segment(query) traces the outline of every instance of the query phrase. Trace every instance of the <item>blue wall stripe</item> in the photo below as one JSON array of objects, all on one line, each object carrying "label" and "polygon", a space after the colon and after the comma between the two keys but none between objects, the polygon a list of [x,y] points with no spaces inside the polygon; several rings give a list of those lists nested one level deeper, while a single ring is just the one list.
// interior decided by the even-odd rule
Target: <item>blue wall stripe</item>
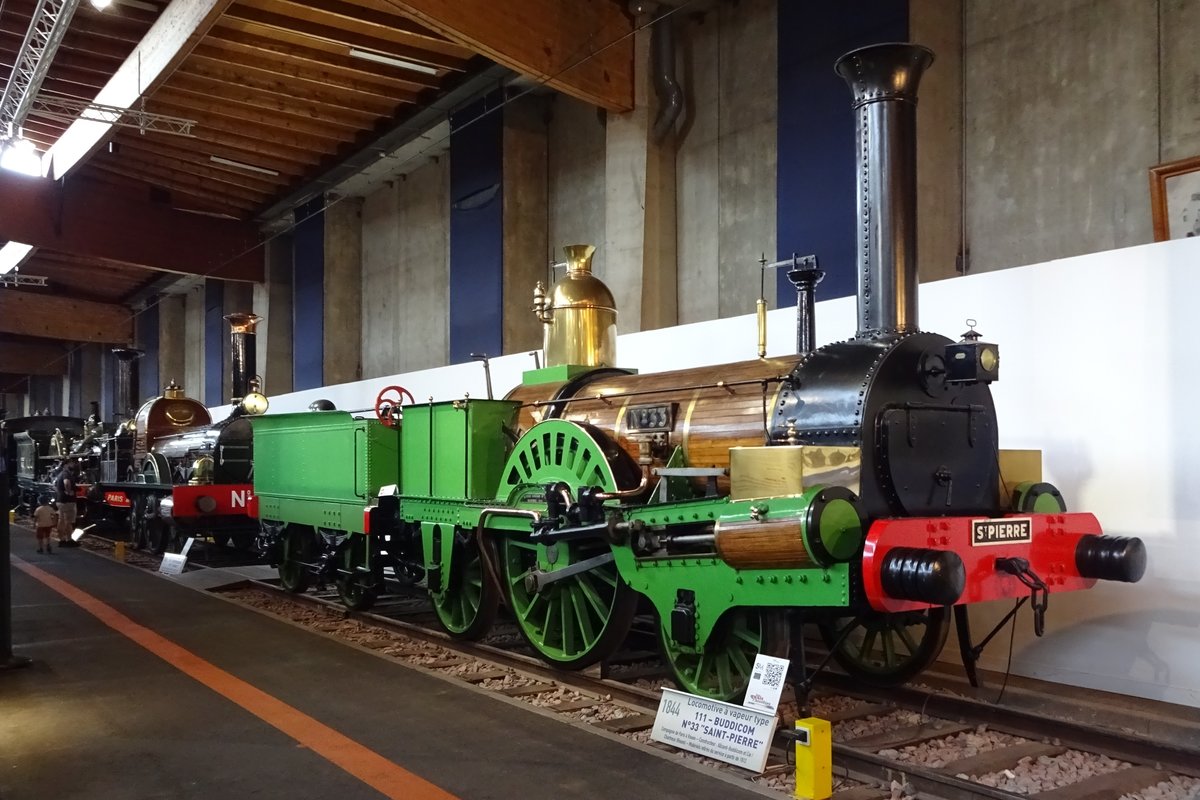
[{"label": "blue wall stripe", "polygon": [[[861,0],[833,3],[782,2],[778,3],[778,138],[777,227],[778,258],[815,253],[827,275],[816,291],[819,300],[848,296],[856,293],[854,149],[854,119],[849,88],[832,70],[837,58],[853,49],[875,43],[908,40],[908,0]],[[779,304],[795,305],[796,295],[783,270],[777,270]]]},{"label": "blue wall stripe", "polygon": [[324,260],[324,197],[319,196],[295,210],[296,226],[292,237],[293,253],[293,391],[323,386],[323,346],[324,304],[323,300]]},{"label": "blue wall stripe", "polygon": [[224,329],[225,323],[223,319],[224,299],[224,286],[220,280],[207,280],[205,287],[204,370],[204,403],[209,406],[222,404],[228,400],[223,395],[223,379],[224,367],[223,363]]},{"label": "blue wall stripe", "polygon": [[498,356],[502,351],[503,224],[501,195],[503,151],[503,112],[495,108],[503,101],[502,93],[495,94],[450,115],[450,287],[449,351],[451,364],[466,361],[474,351]]},{"label": "blue wall stripe", "polygon": [[136,317],[138,348],[144,351],[144,355],[137,363],[139,382],[133,389],[136,394],[131,400],[134,408],[139,408],[142,402],[159,394],[159,305],[153,302]]}]

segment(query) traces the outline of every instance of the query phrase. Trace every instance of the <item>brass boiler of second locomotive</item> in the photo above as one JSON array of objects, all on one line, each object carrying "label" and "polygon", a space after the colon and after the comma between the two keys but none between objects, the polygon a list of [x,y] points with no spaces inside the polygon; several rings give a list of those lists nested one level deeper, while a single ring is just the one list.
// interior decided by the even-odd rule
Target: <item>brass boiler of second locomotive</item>
[{"label": "brass boiler of second locomotive", "polygon": [[547,366],[574,365],[593,367],[610,367],[616,364],[616,305],[612,294],[605,284],[592,274],[591,261],[596,248],[591,245],[572,245],[565,247],[567,273],[554,287],[550,297],[546,296],[543,285],[539,282],[534,291],[533,309],[544,329],[544,347]]}]

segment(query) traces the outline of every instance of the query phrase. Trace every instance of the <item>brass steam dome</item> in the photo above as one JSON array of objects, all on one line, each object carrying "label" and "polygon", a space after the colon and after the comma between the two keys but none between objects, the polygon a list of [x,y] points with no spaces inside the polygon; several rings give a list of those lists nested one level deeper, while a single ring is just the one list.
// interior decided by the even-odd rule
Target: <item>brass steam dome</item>
[{"label": "brass steam dome", "polygon": [[609,288],[591,272],[591,260],[596,248],[591,245],[574,245],[563,248],[567,259],[567,273],[555,286],[548,298],[539,282],[534,294],[534,311],[543,323],[546,366],[568,364],[594,367],[613,366],[616,361],[616,303]]}]

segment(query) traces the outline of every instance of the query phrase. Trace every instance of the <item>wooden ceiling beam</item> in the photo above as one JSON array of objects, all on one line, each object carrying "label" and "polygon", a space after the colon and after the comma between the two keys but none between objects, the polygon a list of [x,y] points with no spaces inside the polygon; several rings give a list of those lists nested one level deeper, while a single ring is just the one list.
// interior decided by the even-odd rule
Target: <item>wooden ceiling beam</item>
[{"label": "wooden ceiling beam", "polygon": [[153,186],[167,192],[172,198],[173,203],[177,195],[185,195],[221,206],[225,214],[237,214],[241,220],[251,211],[257,208],[259,204],[246,199],[239,195],[219,189],[205,188],[185,180],[174,181],[149,175],[150,170],[140,169],[127,164],[107,162],[94,159],[88,165],[94,169],[132,178],[144,186]]},{"label": "wooden ceiling beam", "polygon": [[0,333],[5,333],[66,341],[126,344],[133,341],[133,316],[129,308],[116,304],[109,304],[12,289],[0,292]]},{"label": "wooden ceiling beam", "polygon": [[341,140],[268,124],[257,120],[245,119],[232,112],[218,113],[214,111],[198,112],[184,107],[172,101],[160,99],[156,96],[147,103],[147,108],[153,112],[188,117],[197,120],[192,133],[198,135],[201,129],[211,128],[259,137],[272,146],[284,146],[303,151],[321,154],[333,152],[340,146]]},{"label": "wooden ceiling beam", "polygon": [[35,375],[66,375],[68,364],[67,358],[68,349],[62,346],[46,342],[21,342],[9,340],[0,340],[0,372],[22,376]]},{"label": "wooden ceiling beam", "polygon": [[[329,122],[359,130],[372,126],[380,116],[363,110],[332,106],[263,91],[253,87],[242,85],[219,84],[221,88],[221,101],[249,105],[257,108]],[[213,98],[213,81],[178,72],[164,88]]]},{"label": "wooden ceiling beam", "polygon": [[281,185],[289,182],[289,177],[281,175],[273,176],[266,174],[232,167],[212,161],[209,153],[194,150],[184,151],[174,151],[153,146],[143,147],[136,143],[127,146],[122,143],[119,149],[119,157],[161,166],[170,166],[193,174],[227,180],[231,182],[271,194],[276,193]]},{"label": "wooden ceiling beam", "polygon": [[239,4],[232,7],[227,13],[228,17],[254,22],[273,29],[292,32],[353,48],[362,49],[428,65],[443,70],[461,72],[467,68],[468,59],[456,58],[422,49],[401,45],[376,36],[363,34],[355,31],[316,22],[291,14],[280,14]]},{"label": "wooden ceiling beam", "polygon": [[[203,78],[215,84],[225,84],[234,89],[243,86],[270,93],[286,98],[294,97],[304,101],[353,110],[366,110],[378,116],[387,116],[393,112],[396,104],[394,99],[373,94],[353,94],[331,88],[323,84],[300,84],[271,72],[254,70],[244,70],[233,64],[216,63],[206,60],[188,60],[176,74]],[[214,86],[215,92],[221,92],[222,86]]]},{"label": "wooden ceiling beam", "polygon": [[[353,78],[370,81],[391,87],[392,91],[405,93],[415,100],[422,89],[435,89],[440,85],[437,78],[401,68],[350,57],[346,48],[314,40],[301,37],[295,37],[306,44],[302,45],[283,38],[280,32],[263,29],[240,20],[224,18],[208,37],[207,42],[214,47],[234,53],[250,53],[274,59],[282,59],[321,69],[333,70]],[[260,35],[259,30],[265,31],[266,35]]]},{"label": "wooden ceiling beam", "polygon": [[96,256],[170,272],[239,280],[262,281],[264,269],[262,254],[256,249],[261,240],[255,226],[246,223],[210,218],[178,211],[163,204],[153,203],[135,193],[80,180],[54,182],[0,170],[0,238],[85,256]]},{"label": "wooden ceiling beam", "polygon": [[305,88],[330,88],[352,93],[356,96],[347,100],[354,102],[360,96],[366,96],[388,104],[392,108],[412,97],[412,93],[399,90],[375,81],[357,78],[338,71],[311,67],[305,62],[287,61],[274,56],[265,57],[243,54],[231,58],[229,54],[216,47],[198,47],[189,60],[188,66],[194,63],[203,63],[213,66],[233,66],[240,75],[249,72],[284,80],[291,86],[296,86],[295,93],[302,97]]},{"label": "wooden ceiling beam", "polygon": [[[302,177],[309,170],[306,166],[289,160],[267,156],[212,142],[204,142],[202,147],[197,147],[191,138],[175,141],[176,137],[161,135],[154,137],[148,135],[142,136],[132,133],[124,133],[117,137],[118,146],[140,152],[147,152],[170,158],[184,159],[190,157],[206,161],[213,155],[279,172],[281,178],[290,180]],[[240,174],[243,170],[230,167]]]},{"label": "wooden ceiling beam", "polygon": [[152,184],[157,184],[169,189],[200,189],[215,196],[225,196],[243,201],[253,207],[272,197],[277,192],[239,183],[225,173],[216,172],[220,177],[212,177],[213,170],[206,170],[198,165],[175,161],[164,164],[153,156],[139,156],[99,154],[93,157],[93,163],[126,173]]},{"label": "wooden ceiling beam", "polygon": [[318,164],[325,155],[265,141],[245,128],[235,131],[231,131],[212,125],[206,125],[195,130],[191,140],[198,148],[201,143],[209,143],[236,148],[242,152],[287,160],[292,163],[310,168]]},{"label": "wooden ceiling beam", "polygon": [[94,168],[89,164],[81,168],[79,175],[84,179],[94,184],[128,191],[138,196],[150,196],[154,193],[163,193],[166,197],[165,202],[172,208],[183,212],[204,214],[217,218],[230,216],[238,210],[231,208],[227,202],[213,202],[181,193],[173,193],[161,187],[152,187],[145,182],[122,174]]},{"label": "wooden ceiling beam", "polygon": [[341,125],[319,118],[313,118],[237,102],[223,97],[216,100],[211,96],[173,88],[169,85],[158,90],[153,99],[177,108],[190,110],[183,115],[196,118],[202,122],[205,115],[215,114],[241,120],[246,122],[287,131],[291,131],[337,142],[349,142],[354,140],[360,131],[360,127]]},{"label": "wooden ceiling beam", "polygon": [[570,95],[617,113],[633,109],[633,20],[620,3],[609,0],[523,0],[519,3],[503,3],[487,0],[357,0],[361,5],[383,11],[399,11],[438,33],[500,63]]},{"label": "wooden ceiling beam", "polygon": [[[231,4],[233,0],[189,0],[185,3],[172,3],[163,10],[134,49],[94,98],[97,103],[125,108],[131,108],[142,95],[156,88],[171,74]],[[77,120],[55,144],[50,153],[54,175],[60,178],[79,165],[113,133],[113,127],[86,120]]]},{"label": "wooden ceiling beam", "polygon": [[[399,45],[437,53],[465,62],[476,56],[473,51],[443,37],[395,11],[385,11],[342,0],[241,0],[241,5],[269,11],[281,10],[289,16],[380,38]],[[403,57],[397,50],[391,54]]]}]

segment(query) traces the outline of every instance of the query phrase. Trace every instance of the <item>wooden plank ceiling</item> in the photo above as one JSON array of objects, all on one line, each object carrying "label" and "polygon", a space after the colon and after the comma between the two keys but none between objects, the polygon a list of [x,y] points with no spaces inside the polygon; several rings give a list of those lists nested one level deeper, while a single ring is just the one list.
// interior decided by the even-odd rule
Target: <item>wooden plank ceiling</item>
[{"label": "wooden plank ceiling", "polygon": [[[121,127],[65,181],[121,189],[137,202],[163,203],[177,209],[249,222],[344,161],[471,76],[491,66],[493,58],[609,108],[627,108],[632,102],[632,41],[627,48],[610,47],[632,27],[622,0],[524,0],[516,17],[482,0],[281,0],[225,0],[229,4],[171,74],[151,85],[139,108],[193,121],[191,137]],[[103,12],[82,1],[41,90],[91,102],[145,37],[170,0],[117,0]],[[50,287],[0,290],[48,293],[85,301],[125,305],[161,285],[164,273],[122,261],[60,252],[42,246],[20,269],[25,274],[46,276]],[[7,82],[37,0],[1,0],[0,5],[0,82]],[[33,113],[24,124],[23,133],[45,152],[71,124]],[[602,58],[576,68],[577,81],[553,71],[554,65],[579,61],[579,41],[591,41]],[[360,53],[385,57],[385,61],[361,57]],[[0,323],[0,350],[6,332]]]}]

